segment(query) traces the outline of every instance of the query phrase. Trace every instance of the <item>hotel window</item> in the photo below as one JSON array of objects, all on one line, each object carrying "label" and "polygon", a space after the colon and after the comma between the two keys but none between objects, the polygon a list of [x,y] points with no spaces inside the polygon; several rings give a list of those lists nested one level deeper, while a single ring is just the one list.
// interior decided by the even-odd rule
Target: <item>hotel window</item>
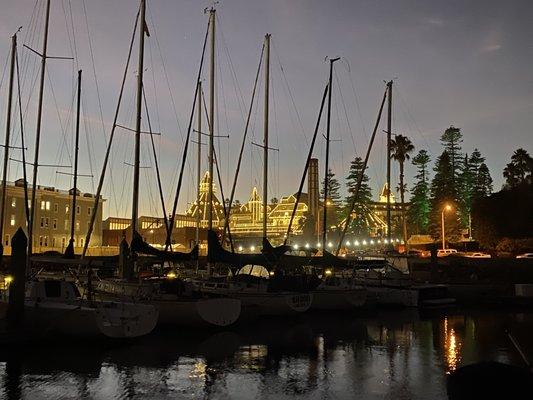
[{"label": "hotel window", "polygon": [[53,219],[53,223],[52,226],[55,231],[57,228],[57,219]]},{"label": "hotel window", "polygon": [[69,207],[68,203],[65,207],[65,213],[68,214],[69,212]]},{"label": "hotel window", "polygon": [[51,203],[50,201],[46,201],[46,210],[50,210],[51,208]]},{"label": "hotel window", "polygon": [[54,212],[57,213],[58,212],[58,208],[59,208],[57,203],[54,203]]},{"label": "hotel window", "polygon": [[40,227],[43,228],[44,226],[44,219],[45,221],[44,217],[41,217],[40,220]]},{"label": "hotel window", "polygon": [[79,231],[80,229],[80,222],[78,221],[76,221],[76,231]]},{"label": "hotel window", "polygon": [[10,246],[10,235],[8,234],[5,235],[5,240],[4,242],[5,246]]},{"label": "hotel window", "polygon": [[49,226],[49,219],[47,216],[45,219],[45,227],[48,228]]},{"label": "hotel window", "polygon": [[39,245],[42,246],[43,244],[43,237],[41,236],[39,236]]},{"label": "hotel window", "polygon": [[15,219],[15,215],[11,215],[10,224],[11,226],[15,226],[16,221]]},{"label": "hotel window", "polygon": [[16,207],[16,199],[14,196],[12,199],[11,205],[13,208]]},{"label": "hotel window", "polygon": [[45,201],[41,201],[41,210],[45,210],[46,206],[46,202]]},{"label": "hotel window", "polygon": [[80,206],[76,206],[76,214],[79,215],[80,215],[81,211],[81,207]]}]

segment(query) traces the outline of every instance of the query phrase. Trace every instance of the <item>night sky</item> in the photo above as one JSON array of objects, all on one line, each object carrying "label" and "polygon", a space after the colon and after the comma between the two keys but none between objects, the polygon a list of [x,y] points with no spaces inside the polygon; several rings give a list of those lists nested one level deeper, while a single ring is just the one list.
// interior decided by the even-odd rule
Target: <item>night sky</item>
[{"label": "night sky", "polygon": [[[272,33],[270,123],[271,146],[280,150],[271,153],[269,198],[296,192],[329,69],[325,57],[343,57],[336,65],[333,87],[332,134],[332,169],[343,182],[351,158],[364,154],[385,86],[384,81],[395,77],[393,132],[409,136],[418,149],[426,148],[434,160],[440,153],[439,136],[450,124],[460,128],[464,136],[463,151],[470,153],[476,146],[486,158],[497,191],[503,183],[502,170],[518,146],[532,152],[533,79],[530,71],[533,63],[533,3],[529,1],[296,1],[249,1],[225,0],[217,4],[217,134],[231,136],[216,143],[225,191],[228,196],[264,34]],[[77,68],[83,69],[84,122],[82,132],[80,173],[99,175],[106,141],[111,126],[138,4],[136,0],[52,0],[49,55],[75,57],[75,61],[48,60],[40,163],[71,165],[73,132],[73,103]],[[147,23],[151,36],[146,39],[145,84],[153,130],[163,134],[155,140],[161,164],[166,199],[172,198],[194,91],[196,74],[208,18],[203,9],[212,3],[196,1],[148,0]],[[22,47],[23,43],[41,52],[45,0],[2,0],[0,19],[0,71],[2,79],[0,91],[0,127],[4,141],[7,80],[6,64],[12,35],[20,25],[19,52],[25,114],[25,131],[30,161],[33,157],[39,65],[38,57]],[[133,133],[117,129],[111,167],[114,175],[106,180],[104,195],[108,200],[104,214],[125,216],[129,213],[132,168],[123,163],[133,160]],[[160,215],[149,136],[143,135],[143,162],[142,179],[141,214]],[[248,143],[237,193],[240,202],[247,200],[253,184],[261,188],[262,150]],[[118,123],[134,128],[137,50],[135,46]],[[376,196],[385,179],[384,120],[370,162],[370,180]],[[195,147],[192,143],[180,204],[180,212],[195,197]],[[263,90],[261,86],[251,119],[250,141],[262,141]],[[70,179],[55,168],[40,168],[39,183],[67,189]],[[10,162],[9,180],[22,176],[20,163]],[[97,179],[81,178],[80,189],[92,192]],[[14,133],[14,145],[21,145],[18,121]],[[314,154],[324,158],[323,139]],[[203,68],[204,88],[208,91],[207,68]],[[414,171],[410,164],[407,168],[408,186]],[[95,71],[101,100],[101,114],[96,90]],[[17,149],[11,157],[20,159]],[[399,170],[394,166],[395,182]],[[149,129],[144,118],[143,129]]]}]

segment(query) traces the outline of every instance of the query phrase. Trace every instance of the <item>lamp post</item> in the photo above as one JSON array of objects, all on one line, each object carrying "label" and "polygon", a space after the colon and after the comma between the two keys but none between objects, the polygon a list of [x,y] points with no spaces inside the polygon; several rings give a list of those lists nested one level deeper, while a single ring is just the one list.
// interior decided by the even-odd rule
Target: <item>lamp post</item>
[{"label": "lamp post", "polygon": [[447,204],[446,204],[443,209],[441,213],[441,219],[442,239],[442,248],[444,251],[445,247],[445,211],[449,211],[452,209],[451,205]]}]

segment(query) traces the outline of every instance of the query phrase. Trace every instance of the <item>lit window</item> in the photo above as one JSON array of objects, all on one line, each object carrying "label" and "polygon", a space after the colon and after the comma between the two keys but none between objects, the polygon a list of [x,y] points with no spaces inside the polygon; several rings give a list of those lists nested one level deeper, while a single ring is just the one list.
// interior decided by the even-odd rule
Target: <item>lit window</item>
[{"label": "lit window", "polygon": [[68,214],[69,212],[69,207],[68,203],[65,207],[65,213]]},{"label": "lit window", "polygon": [[51,208],[51,203],[50,201],[46,201],[46,210],[50,210]]},{"label": "lit window", "polygon": [[79,231],[80,229],[80,222],[78,221],[76,221],[76,231]]},{"label": "lit window", "polygon": [[11,215],[10,224],[11,226],[15,226],[16,221],[15,219],[15,215]]},{"label": "lit window", "polygon": [[16,199],[14,196],[12,199],[11,205],[12,207],[16,207]]},{"label": "lit window", "polygon": [[45,210],[46,206],[46,202],[45,201],[41,201],[41,210]]}]

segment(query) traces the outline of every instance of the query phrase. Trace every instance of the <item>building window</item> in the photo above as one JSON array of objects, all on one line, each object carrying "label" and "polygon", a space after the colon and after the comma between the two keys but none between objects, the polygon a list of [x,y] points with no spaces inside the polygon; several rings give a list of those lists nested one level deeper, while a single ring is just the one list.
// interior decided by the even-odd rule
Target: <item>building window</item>
[{"label": "building window", "polygon": [[31,204],[31,200],[28,200],[28,209],[31,209],[32,205]]},{"label": "building window", "polygon": [[48,212],[51,208],[51,203],[50,201],[46,201],[46,210],[48,210]]},{"label": "building window", "polygon": [[53,219],[53,223],[52,226],[55,231],[57,228],[57,219]]},{"label": "building window", "polygon": [[14,196],[12,199],[11,205],[14,209],[16,206],[16,199]]},{"label": "building window", "polygon": [[4,242],[5,246],[10,246],[10,235],[8,234],[5,235],[5,240]]},{"label": "building window", "polygon": [[84,245],[84,239],[82,238],[80,238],[80,247],[83,247]]},{"label": "building window", "polygon": [[64,237],[62,237],[61,242],[62,247],[65,247],[66,243],[66,238]]},{"label": "building window", "polygon": [[10,224],[11,226],[15,226],[16,221],[15,219],[15,215],[11,215]]},{"label": "building window", "polygon": [[76,221],[76,231],[79,231],[80,229],[80,222],[78,221]]},{"label": "building window", "polygon": [[49,217],[46,217],[45,220],[45,227],[48,228],[49,226]]},{"label": "building window", "polygon": [[65,213],[68,214],[69,212],[69,207],[68,203],[65,207]]},{"label": "building window", "polygon": [[46,236],[44,236],[44,246],[47,247],[48,245],[48,237]]},{"label": "building window", "polygon": [[79,215],[80,215],[81,211],[81,207],[80,206],[76,206],[76,214]]},{"label": "building window", "polygon": [[40,220],[40,227],[43,228],[44,228],[44,219],[45,221],[44,217],[41,217]]},{"label": "building window", "polygon": [[92,207],[88,207],[87,210],[88,211],[87,214],[89,216],[93,215],[92,214]]},{"label": "building window", "polygon": [[56,245],[56,239],[54,236],[52,239],[52,247],[55,247]]},{"label": "building window", "polygon": [[39,245],[42,246],[43,244],[43,236],[39,236]]},{"label": "building window", "polygon": [[54,203],[54,212],[57,213],[58,213],[58,210],[59,208],[57,203]]},{"label": "building window", "polygon": [[69,220],[66,219],[64,225],[64,229],[67,230],[69,229]]},{"label": "building window", "polygon": [[41,201],[41,210],[45,210],[46,206],[46,202],[45,201]]}]

